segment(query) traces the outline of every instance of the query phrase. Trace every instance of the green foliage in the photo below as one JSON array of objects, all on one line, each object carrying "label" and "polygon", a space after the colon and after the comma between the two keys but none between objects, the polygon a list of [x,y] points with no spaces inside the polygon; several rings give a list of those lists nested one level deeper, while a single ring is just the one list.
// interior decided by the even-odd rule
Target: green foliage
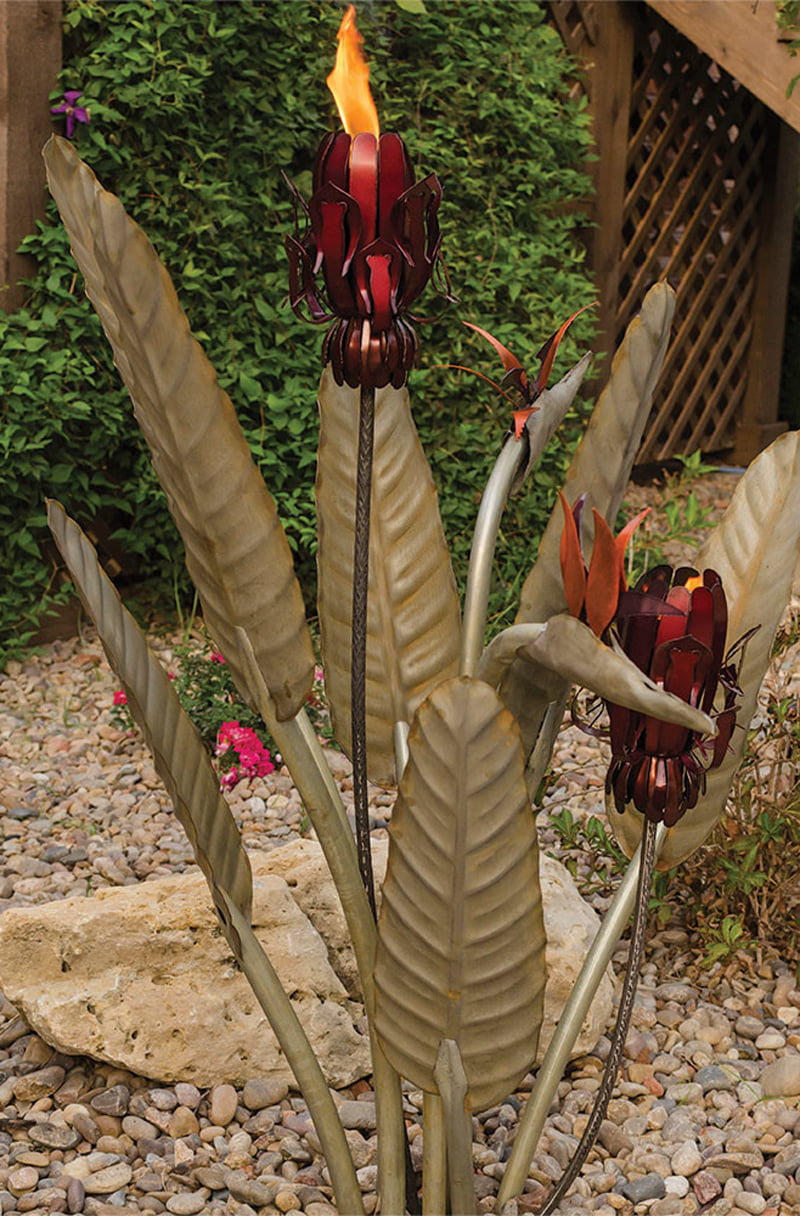
[{"label": "green foliage", "polygon": [[568,807],[564,807],[561,811],[550,816],[549,824],[555,831],[559,839],[559,852],[556,859],[563,863],[577,881],[581,893],[587,897],[597,893],[607,896],[612,895],[627,866],[627,860],[611,834],[604,820],[594,814],[584,819],[576,819]]},{"label": "green foliage", "polygon": [[[326,87],[342,8],[331,0],[283,5],[252,0],[222,6],[194,0],[67,0],[63,88],[81,88],[92,119],[74,135],[81,154],[147,232],[170,270],[192,325],[232,398],[295,549],[302,586],[313,600],[315,524],[311,489],[316,441],[315,395],[322,331],[296,320],[285,305],[287,280],[282,236],[293,229],[292,203],[282,169],[307,193],[317,142],[338,121]],[[536,0],[507,4],[473,0],[431,0],[423,6],[376,0],[359,11],[383,127],[403,132],[418,172],[437,171],[446,190],[442,218],[449,271],[460,305],[448,310],[432,296],[421,307],[435,321],[422,327],[423,365],[410,384],[420,431],[431,458],[459,578],[463,577],[476,504],[508,420],[506,410],[478,381],[435,365],[466,362],[494,374],[486,349],[460,325],[461,316],[487,326],[531,365],[540,344],[568,314],[592,298],[574,233],[589,185],[581,169],[589,146],[587,115],[567,97],[568,59]],[[84,295],[52,204],[46,221],[24,244],[37,263],[28,309],[0,319],[0,443],[6,475],[0,497],[0,561],[10,577],[0,592],[0,657],[25,644],[53,593],[53,573],[41,559],[44,496],[53,495],[84,525],[99,515],[109,519],[136,573],[156,588],[162,606],[171,605],[176,581],[187,596],[181,549],[98,323]],[[573,417],[532,485],[508,511],[498,551],[499,578],[492,611],[508,616],[579,427]],[[585,343],[593,322],[584,315],[567,341],[556,375]]]},{"label": "green foliage", "polygon": [[[254,731],[262,742],[274,755],[277,749],[261,719],[242,699],[236,687],[227,663],[204,632],[192,633],[190,624],[182,642],[174,647],[175,669],[169,673],[182,706],[197,728],[210,755],[214,757],[220,729],[224,722],[236,721],[242,728]],[[329,713],[321,667],[317,667],[306,707],[311,722],[320,740],[329,744],[332,739]],[[122,729],[136,729],[126,701],[115,699],[111,712],[112,720]]]}]

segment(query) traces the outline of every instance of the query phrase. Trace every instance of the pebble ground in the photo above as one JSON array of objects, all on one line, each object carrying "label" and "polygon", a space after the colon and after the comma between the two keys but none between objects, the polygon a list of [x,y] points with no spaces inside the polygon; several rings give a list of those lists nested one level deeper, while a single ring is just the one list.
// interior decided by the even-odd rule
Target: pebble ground
[{"label": "pebble ground", "polygon": [[[661,1216],[787,1216],[800,1213],[800,998],[792,959],[747,958],[747,965],[700,969],[691,958],[684,929],[671,927],[651,939],[618,1084],[598,1141],[561,1212]],[[207,1092],[188,1084],[165,1085],[95,1061],[55,1054],[0,994],[0,1211],[8,1216],[65,1212],[115,1216],[121,1212],[263,1216],[296,1211],[312,1216],[335,1216],[326,1168],[301,1096],[270,1080],[254,1077],[241,1089],[222,1084]],[[192,868],[191,851],[141,743],[111,722],[113,683],[92,630],[81,638],[53,644],[0,675],[0,910],[90,893],[104,886],[136,883]],[[539,1211],[550,1183],[561,1176],[585,1124],[609,1046],[604,1036],[591,1054],[574,1062],[560,1086],[522,1196],[504,1209],[506,1215]],[[306,829],[302,806],[287,774],[279,772],[235,788],[230,799],[248,847],[277,848]],[[515,1095],[473,1121],[475,1180],[480,1212],[497,1211],[495,1197],[532,1076],[527,1077]],[[337,1095],[368,1213],[376,1210],[375,1106],[368,1079]],[[568,730],[558,749],[569,773],[551,795],[553,809],[600,812],[603,765],[592,745]],[[421,1094],[406,1086],[405,1103],[412,1158],[419,1167],[422,1158]],[[374,790],[373,813],[378,822],[390,816],[390,796]],[[561,839],[543,818],[543,844],[558,854]],[[337,772],[345,797],[351,797],[345,764]],[[170,646],[161,642],[161,658],[170,666]]]}]

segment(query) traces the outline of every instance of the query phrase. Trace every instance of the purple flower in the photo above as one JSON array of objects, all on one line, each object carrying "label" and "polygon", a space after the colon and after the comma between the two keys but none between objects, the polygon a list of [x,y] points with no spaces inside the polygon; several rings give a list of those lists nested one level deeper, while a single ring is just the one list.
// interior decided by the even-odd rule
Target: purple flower
[{"label": "purple flower", "polygon": [[65,114],[65,132],[67,139],[72,139],[76,124],[81,123],[87,124],[91,121],[88,111],[85,107],[76,105],[77,100],[82,96],[82,91],[72,90],[65,90],[63,103],[51,108],[50,112],[54,114],[61,113]]}]

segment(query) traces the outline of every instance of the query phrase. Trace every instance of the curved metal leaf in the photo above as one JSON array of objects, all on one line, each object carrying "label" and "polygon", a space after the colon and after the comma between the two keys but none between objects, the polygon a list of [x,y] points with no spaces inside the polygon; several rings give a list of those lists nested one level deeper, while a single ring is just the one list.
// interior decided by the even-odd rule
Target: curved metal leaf
[{"label": "curved metal leaf", "polygon": [[512,486],[512,492],[518,491],[541,457],[542,453],[566,414],[579,390],[592,359],[592,353],[587,353],[552,387],[544,390],[537,400],[537,407],[527,420],[524,428],[528,449],[527,460],[517,473]]},{"label": "curved metal leaf", "polygon": [[715,734],[714,724],[708,716],[672,694],[664,692],[622,652],[607,646],[581,621],[562,613],[550,618],[543,626],[533,624],[512,626],[495,637],[484,652],[476,674],[492,686],[500,682],[505,671],[516,657],[526,660],[536,671],[535,682],[547,688],[550,672],[571,683],[577,683],[614,703],[702,733]]},{"label": "curved metal leaf", "polygon": [[129,707],[142,732],[207,882],[228,944],[238,960],[279,1041],[282,1050],[304,1094],[318,1132],[341,1210],[363,1214],[361,1196],[347,1142],[322,1070],[295,1011],[252,926],[252,873],[236,824],[219,788],[210,760],[196,728],[182,708],[167,675],[149,649],[145,637],[119,599],[116,590],[99,565],[93,546],[56,501],[47,502],[50,528],[86,608],[94,620],[108,660],[125,687]]},{"label": "curved metal leaf", "polygon": [[164,783],[211,890],[216,909],[236,956],[241,956],[241,941],[233,927],[228,905],[234,905],[249,924],[251,918],[252,880],[250,865],[231,811],[220,793],[218,782],[197,729],[183,710],[170,680],[148,646],[143,633],[121,602],[115,588],[100,567],[93,546],[59,503],[48,501],[48,524],[87,612],[95,622],[109,663],[123,684],[129,709],[144,735],[158,773]]},{"label": "curved metal leaf", "polygon": [[438,1092],[434,1073],[441,1041],[448,1038],[457,1043],[469,1084],[467,1108],[482,1109],[507,1096],[535,1058],[543,1002],[545,942],[534,823],[524,784],[524,763],[517,726],[488,684],[463,676],[439,685],[419,708],[409,735],[409,755],[392,821],[388,870],[383,892],[375,976],[377,993],[376,1028],[386,1055],[398,1071],[428,1092]]},{"label": "curved metal leaf", "polygon": [[234,629],[238,624],[247,631],[281,719],[291,717],[303,703],[312,685],[314,656],[291,554],[273,502],[255,465],[230,400],[218,384],[214,370],[191,333],[168,274],[144,233],[126,214],[118,198],[104,190],[67,141],[54,136],[44,149],[48,180],[92,301],[114,352],[115,363],[133,400],[134,412],[150,448],[153,463],[185,545],[187,567],[200,595],[206,624],[229,663],[238,688],[252,705]]},{"label": "curved metal leaf", "polygon": [[[657,284],[646,294],[640,315],[631,322],[613,360],[611,377],[595,407],[582,440],[574,456],[564,484],[564,492],[571,503],[583,491],[588,495],[584,517],[587,539],[590,534],[592,506],[612,525],[615,521],[650,410],[653,392],[666,354],[675,298],[667,283]],[[543,621],[566,609],[559,559],[563,514],[557,503],[540,542],[538,557],[523,586],[516,623]],[[521,661],[513,664],[502,689],[503,700],[519,720],[526,754],[534,744],[544,715],[538,711],[534,676]],[[568,689],[562,685],[561,697],[566,697]]]},{"label": "curved metal leaf", "polygon": [[[394,778],[393,728],[396,721],[408,721],[431,688],[457,671],[460,640],[459,603],[430,470],[412,419],[407,391],[388,388],[376,392],[370,543],[367,660],[367,757],[369,778],[376,783],[391,783]],[[336,384],[329,369],[324,370],[318,399],[321,419],[317,479],[319,606],[322,651],[336,739],[350,753],[350,664],[355,485],[359,404],[359,391]]]},{"label": "curved metal leaf", "polygon": [[[718,769],[708,773],[707,789],[694,808],[669,830],[658,864],[662,869],[672,868],[691,854],[707,837],[724,813],[732,779],[742,757],[749,724],[755,710],[760,686],[768,665],[773,639],[790,596],[800,543],[800,432],[792,432],[781,436],[753,461],[739,483],[725,515],[696,558],[697,569],[714,568],[722,577],[729,608],[727,643],[729,647],[756,625],[759,631],[748,641],[739,673],[739,682],[743,695],[730,751]],[[641,816],[633,809],[621,815],[611,806],[608,813],[610,825],[623,848],[630,855],[641,837]]]}]

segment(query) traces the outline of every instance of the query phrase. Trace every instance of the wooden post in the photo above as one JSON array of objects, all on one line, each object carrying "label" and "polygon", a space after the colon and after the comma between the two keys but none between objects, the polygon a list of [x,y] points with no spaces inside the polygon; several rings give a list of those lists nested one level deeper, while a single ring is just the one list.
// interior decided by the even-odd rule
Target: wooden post
[{"label": "wooden post", "polygon": [[[609,0],[594,7],[596,40],[591,52],[590,103],[597,160],[592,165],[595,190],[594,222],[591,263],[600,303],[598,320],[600,333],[595,348],[598,355],[613,354],[616,342],[616,322],[619,292],[619,274],[623,245],[623,222],[636,12],[636,7],[618,0]],[[599,380],[604,383],[610,371],[610,358],[603,362]]]},{"label": "wooden post", "polygon": [[56,84],[61,62],[61,0],[0,0],[0,308],[10,313],[23,304],[25,295],[18,279],[32,275],[33,261],[18,254],[16,250],[23,238],[35,230],[35,222],[44,212],[46,199],[45,178],[41,150],[52,129],[48,95]]},{"label": "wooden post", "polygon": [[788,427],[778,420],[779,397],[794,212],[800,162],[800,135],[775,116],[768,151],[763,162],[767,177],[759,221],[760,237],[757,264],[757,281],[754,302],[754,324],[746,373],[748,378],[741,418],[736,433],[734,456],[737,463],[744,465]]}]

